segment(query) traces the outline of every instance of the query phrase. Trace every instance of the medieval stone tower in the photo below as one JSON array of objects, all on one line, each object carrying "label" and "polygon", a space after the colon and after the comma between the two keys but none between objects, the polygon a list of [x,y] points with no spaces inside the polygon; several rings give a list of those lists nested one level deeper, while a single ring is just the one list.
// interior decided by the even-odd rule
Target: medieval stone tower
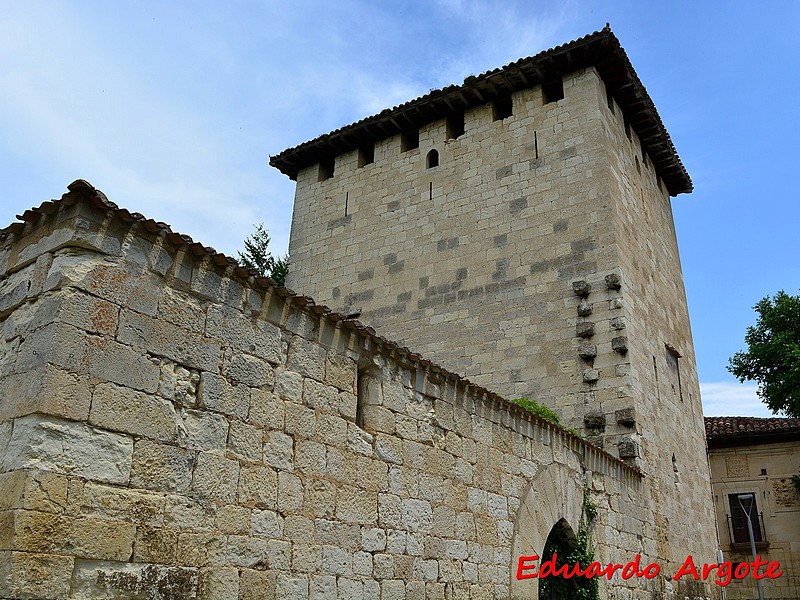
[{"label": "medieval stone tower", "polygon": [[716,546],[701,408],[692,339],[669,197],[692,191],[692,183],[651,100],[615,36],[608,29],[429,94],[280,153],[270,163],[297,182],[291,241],[289,286],[371,326],[384,335],[506,397],[530,397],[555,409],[565,423],[645,473],[640,527],[652,531],[657,547],[644,550],[679,565],[689,552],[712,559]]}]

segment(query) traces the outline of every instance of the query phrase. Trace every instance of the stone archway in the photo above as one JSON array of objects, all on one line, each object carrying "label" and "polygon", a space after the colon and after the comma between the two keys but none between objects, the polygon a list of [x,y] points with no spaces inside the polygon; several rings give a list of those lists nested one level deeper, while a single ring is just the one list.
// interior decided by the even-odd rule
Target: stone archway
[{"label": "stone archway", "polygon": [[583,497],[583,479],[582,474],[558,462],[542,467],[530,481],[516,516],[512,546],[512,564],[510,570],[510,581],[511,599],[516,600],[538,600],[538,581],[534,579],[516,580],[517,561],[521,555],[541,555],[548,537],[556,524],[563,522],[563,526],[567,526],[573,531],[577,531],[582,513]]}]

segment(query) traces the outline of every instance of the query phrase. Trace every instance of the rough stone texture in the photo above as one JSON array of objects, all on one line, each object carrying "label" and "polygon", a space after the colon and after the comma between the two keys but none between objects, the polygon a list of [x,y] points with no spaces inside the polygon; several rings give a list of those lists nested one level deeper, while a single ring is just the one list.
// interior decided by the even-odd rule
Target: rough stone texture
[{"label": "rough stone texture", "polygon": [[[361,319],[383,335],[404,344],[441,365],[508,397],[531,397],[555,410],[565,424],[587,433],[583,419],[586,410],[600,410],[609,417],[632,406],[638,417],[631,427],[608,417],[603,446],[618,457],[620,437],[635,434],[639,451],[627,459],[648,474],[639,504],[656,533],[646,547],[676,571],[688,552],[712,562],[715,556],[713,511],[709,500],[700,393],[670,201],[661,175],[615,100],[608,101],[605,83],[596,69],[588,68],[563,76],[564,99],[545,104],[539,85],[512,94],[512,116],[494,121],[490,103],[467,110],[464,135],[449,140],[444,119],[420,127],[419,148],[402,152],[399,135],[375,142],[375,162],[359,169],[355,150],[336,157],[334,177],[319,182],[317,164],[299,169],[290,250],[294,262],[288,285],[344,312],[358,309]],[[397,240],[390,251],[405,269],[393,273],[384,262],[387,239]],[[583,337],[598,349],[590,364],[577,352]],[[327,224],[341,217],[343,198],[348,194],[348,221],[331,230]],[[425,155],[434,148],[440,155],[439,167],[426,169]],[[679,372],[664,351],[667,343],[681,354]],[[625,335],[628,352],[616,351],[612,339]],[[674,453],[682,478],[677,488],[671,459]],[[577,313],[584,300],[592,303],[591,317]],[[588,366],[602,375],[597,381],[583,379]],[[685,588],[687,596],[714,594],[720,591],[706,587],[704,594]],[[358,282],[357,273],[369,270],[372,278]],[[409,432],[405,422],[397,420],[395,431]],[[652,584],[666,595],[668,585]]]},{"label": "rough stone texture", "polygon": [[[401,153],[395,137],[377,143],[374,163],[358,169],[354,152],[337,158],[336,177],[318,183],[314,167],[300,171],[293,229],[294,285],[344,309],[449,368],[510,397],[527,396],[551,404],[568,424],[583,429],[587,410],[607,415],[601,443],[630,464],[389,343],[318,312],[304,300],[241,276],[228,262],[98,203],[98,197],[77,190],[25,225],[0,233],[0,345],[0,457],[0,598],[303,598],[521,598],[531,596],[531,583],[514,580],[516,557],[539,551],[560,518],[578,530],[585,484],[600,510],[592,533],[600,561],[625,562],[634,548],[668,572],[690,552],[698,561],[714,559],[711,521],[694,362],[669,206],[651,167],[639,176],[631,166],[640,144],[624,135],[621,115],[608,109],[602,81],[591,68],[564,76],[565,99],[543,105],[539,86],[514,93],[512,117],[493,122],[490,105],[467,111],[465,135],[446,143],[444,121],[422,127],[419,149]],[[601,582],[604,595],[637,600],[682,597],[683,587],[661,580]],[[574,280],[592,287],[592,324],[578,321]],[[597,350],[591,366],[576,353],[582,326]],[[607,417],[632,405],[639,415],[633,431]],[[612,351],[612,337],[623,326],[631,348],[625,358]],[[677,368],[664,357],[665,341],[682,352],[679,393]],[[436,145],[441,166],[425,170],[418,159]],[[625,276],[625,293],[603,288],[608,273]],[[337,200],[347,188],[353,212],[343,221]],[[681,478],[676,487],[670,458],[675,454]],[[584,383],[587,365],[604,377]],[[538,134],[540,158],[531,156],[534,134]],[[397,242],[386,265],[386,238]],[[714,595],[708,586],[691,595]]]}]

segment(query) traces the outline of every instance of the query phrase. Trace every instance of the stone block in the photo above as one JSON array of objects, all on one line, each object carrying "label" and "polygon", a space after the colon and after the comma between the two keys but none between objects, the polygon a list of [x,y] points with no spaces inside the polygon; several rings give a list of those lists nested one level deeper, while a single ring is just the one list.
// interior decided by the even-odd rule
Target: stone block
[{"label": "stone block", "polygon": [[593,311],[593,307],[592,303],[582,300],[579,304],[577,308],[577,314],[581,317],[585,317],[591,315]]},{"label": "stone block", "polygon": [[302,512],[304,494],[303,485],[301,479],[295,475],[285,471],[278,471],[278,478],[277,508],[283,514],[296,514]]},{"label": "stone block", "polygon": [[587,297],[591,292],[592,287],[589,283],[584,280],[572,281],[572,288],[574,293],[580,297],[583,298]]},{"label": "stone block", "polygon": [[594,335],[594,323],[588,322],[580,322],[576,324],[576,337],[583,338],[588,338]]},{"label": "stone block", "polygon": [[130,482],[132,486],[158,491],[169,492],[184,492],[188,490],[191,484],[191,474],[195,459],[194,452],[187,450],[142,439],[135,443],[133,457]]},{"label": "stone block", "polygon": [[224,451],[228,436],[229,422],[221,415],[204,411],[182,410],[179,412],[178,433],[179,445],[192,450],[211,451]]},{"label": "stone block", "polygon": [[276,588],[276,597],[287,600],[308,600],[309,596],[309,583],[308,576],[281,572],[277,575]]},{"label": "stone block", "polygon": [[585,360],[591,360],[597,357],[597,349],[596,345],[584,343],[579,346],[578,353],[581,358]]},{"label": "stone block", "polygon": [[202,407],[231,416],[242,421],[246,420],[248,415],[250,398],[250,389],[245,385],[232,385],[222,376],[207,372],[202,372],[198,392],[198,398]]},{"label": "stone block", "polygon": [[206,453],[200,453],[192,477],[192,490],[201,497],[220,504],[229,504],[235,502],[239,472],[239,466],[236,461]]},{"label": "stone block", "polygon": [[158,598],[162,600],[179,600],[197,597],[198,579],[198,572],[196,568],[180,567],[142,563],[128,563],[82,560],[76,560],[69,600],[132,600],[140,598]]},{"label": "stone block", "polygon": [[142,349],[154,355],[164,357],[190,368],[206,371],[217,372],[221,361],[221,347],[219,342],[195,332],[189,331],[165,321],[156,319],[130,310],[122,309],[117,339],[121,342],[138,349]]},{"label": "stone block", "polygon": [[324,381],[327,352],[321,346],[295,335],[291,341],[289,346],[286,366],[288,370],[296,372],[305,377],[309,377],[318,381]]},{"label": "stone block", "polygon": [[79,492],[70,487],[70,498],[75,505],[75,510],[82,514],[90,514],[100,519],[127,522],[150,527],[162,527],[164,523],[165,495],[161,493],[115,487],[109,485],[87,482]]},{"label": "stone block", "polygon": [[326,357],[325,370],[325,383],[336,387],[341,390],[356,394],[356,365],[355,361],[348,357],[334,352],[329,352]]},{"label": "stone block", "polygon": [[173,442],[177,441],[178,433],[177,415],[172,404],[165,399],[112,384],[102,384],[95,387],[89,419],[89,423],[103,428],[154,439]]},{"label": "stone block", "polygon": [[189,294],[171,288],[166,286],[160,296],[157,311],[157,317],[183,329],[199,333],[204,333],[206,322],[206,311],[204,304]]},{"label": "stone block", "polygon": [[283,363],[285,358],[285,345],[282,340],[281,331],[274,325],[263,320],[246,318],[242,312],[224,305],[213,305],[209,307],[206,322],[206,335],[223,341],[225,345],[268,361],[275,365]]},{"label": "stone block", "polygon": [[238,491],[239,503],[244,506],[264,510],[277,510],[277,498],[278,484],[277,473],[270,467],[259,465],[250,465],[241,467],[239,476]]},{"label": "stone block", "polygon": [[40,413],[76,421],[84,421],[88,419],[91,402],[91,391],[88,377],[70,373],[51,364],[47,364],[23,373],[14,373],[0,379],[0,395],[4,400],[0,405],[0,421],[35,413]]},{"label": "stone block", "polygon": [[315,436],[317,429],[315,412],[306,406],[287,401],[284,405],[285,409],[285,433],[301,438],[310,438]]},{"label": "stone block", "polygon": [[129,479],[134,444],[130,437],[96,429],[83,424],[40,415],[30,415],[16,419],[5,453],[1,453],[0,471],[12,471],[18,469],[36,469],[110,483],[127,484]]},{"label": "stone block", "polygon": [[308,482],[305,486],[305,494],[303,502],[307,512],[316,518],[332,518],[335,514],[337,486],[329,481],[319,479]]},{"label": "stone block", "polygon": [[234,420],[230,425],[228,444],[228,448],[231,454],[240,461],[253,462],[260,462],[263,454],[263,442],[262,444],[263,433],[262,429]]},{"label": "stone block", "polygon": [[612,349],[616,352],[623,354],[628,351],[628,342],[626,336],[619,336],[612,339]]},{"label": "stone block", "polygon": [[277,598],[276,589],[277,571],[265,571],[246,569],[240,569],[239,574],[239,595],[238,600],[263,600],[266,598]]},{"label": "stone block", "polygon": [[586,428],[591,429],[597,429],[604,428],[606,424],[606,419],[605,414],[600,411],[589,410],[584,415],[584,424]]},{"label": "stone block", "polygon": [[623,459],[638,458],[638,443],[632,438],[628,436],[623,436],[618,442],[618,447],[619,457]]},{"label": "stone block", "polygon": [[343,486],[338,491],[336,517],[342,521],[364,525],[376,525],[378,513],[377,498],[376,494],[371,492],[347,486]]},{"label": "stone block", "polygon": [[636,420],[635,411],[633,407],[627,408],[615,411],[615,421],[620,424],[627,427],[634,427]]},{"label": "stone block", "polygon": [[49,600],[66,600],[70,592],[70,585],[75,559],[70,556],[21,552],[0,551],[0,597],[14,599],[30,599],[45,598]]},{"label": "stone block", "polygon": [[224,370],[224,375],[229,381],[256,388],[265,388],[272,389],[275,381],[274,367],[269,362],[247,354],[236,352],[229,356],[226,354]]},{"label": "stone block", "polygon": [[590,368],[591,369],[584,369],[582,373],[582,377],[584,382],[589,383],[593,383],[599,380],[599,374],[598,370]]},{"label": "stone block", "polygon": [[621,279],[619,275],[613,273],[605,276],[605,282],[607,289],[612,290],[619,290],[621,287]]},{"label": "stone block", "polygon": [[254,509],[251,514],[251,525],[250,532],[253,536],[272,539],[282,537],[283,533],[283,517],[275,511]]},{"label": "stone block", "polygon": [[[302,398],[304,382],[302,375],[294,372],[278,368],[275,373],[275,377],[274,392],[280,397],[284,399],[299,402]],[[313,380],[305,380],[315,383]]]},{"label": "stone block", "polygon": [[264,390],[256,389],[252,389],[251,393],[248,416],[248,421],[265,429],[283,429],[285,421],[285,412],[284,401],[274,393]]},{"label": "stone block", "polygon": [[177,557],[177,543],[178,537],[177,532],[165,529],[160,529],[144,527],[137,527],[134,545],[133,562],[142,563],[175,564]]},{"label": "stone block", "polygon": [[289,470],[293,470],[293,448],[294,442],[292,437],[284,433],[277,431],[269,431],[266,436],[266,440],[264,446],[264,462],[276,468]]}]

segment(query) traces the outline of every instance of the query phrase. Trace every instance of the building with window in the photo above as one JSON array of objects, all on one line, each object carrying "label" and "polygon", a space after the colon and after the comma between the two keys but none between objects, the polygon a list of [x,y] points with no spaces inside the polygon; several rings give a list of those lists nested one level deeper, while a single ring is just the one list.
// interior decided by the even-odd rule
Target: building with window
[{"label": "building with window", "polygon": [[[705,417],[714,500],[721,548],[726,561],[740,562],[753,560],[747,518],[749,512],[757,554],[770,561],[779,561],[784,573],[779,579],[763,579],[764,597],[771,600],[800,598],[800,495],[791,478],[800,474],[800,419],[740,417]],[[756,597],[755,582],[749,578],[742,581],[733,581],[727,588],[727,597],[732,600]]]}]

